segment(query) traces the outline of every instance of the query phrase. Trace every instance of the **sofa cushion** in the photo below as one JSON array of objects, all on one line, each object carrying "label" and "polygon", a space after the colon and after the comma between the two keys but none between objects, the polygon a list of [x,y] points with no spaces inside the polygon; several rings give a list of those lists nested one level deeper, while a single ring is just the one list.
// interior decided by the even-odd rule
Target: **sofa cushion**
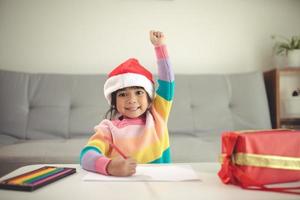
[{"label": "sofa cushion", "polygon": [[59,139],[43,140],[21,140],[17,143],[6,145],[1,147],[0,158],[8,163],[79,163],[79,158],[80,152],[82,148],[86,143],[89,137],[82,137],[80,138],[75,138],[64,140],[66,139],[57,140]]},{"label": "sofa cushion", "polygon": [[0,147],[6,145],[14,144],[18,142],[20,140],[15,137],[10,136],[8,135],[0,134]]},{"label": "sofa cushion", "polygon": [[1,134],[10,135],[20,139],[63,139],[90,134],[94,131],[93,127],[101,121],[105,113],[108,109],[108,105],[103,96],[103,86],[106,76],[94,75],[78,75],[40,74],[28,74],[17,72],[0,71],[0,128]]},{"label": "sofa cushion", "polygon": [[86,143],[88,139],[88,135],[87,137],[74,138],[70,139],[32,140],[18,140],[13,143],[0,146],[1,150],[0,151],[0,177],[5,174],[13,170],[25,165],[34,164],[41,164],[43,163],[48,164],[79,163],[79,158],[80,152],[82,148]]},{"label": "sofa cushion", "polygon": [[28,107],[29,103],[28,99],[28,95],[29,75],[25,73],[17,72],[13,72],[0,70],[0,134],[9,135],[21,139],[25,139],[28,119]]},{"label": "sofa cushion", "polygon": [[181,133],[171,134],[170,133],[171,153],[172,161],[175,162],[217,162],[221,151],[220,139],[218,134],[214,134],[210,133],[200,132],[192,134],[188,134],[184,132]]},{"label": "sofa cushion", "polygon": [[251,72],[239,74],[214,74],[182,75],[176,76],[176,84],[174,102],[169,121],[169,129],[173,132],[183,132],[187,133],[204,132],[211,132],[212,134],[218,130],[224,131],[229,130],[254,129],[265,129],[271,127],[268,104],[265,89],[263,77],[261,72]]}]

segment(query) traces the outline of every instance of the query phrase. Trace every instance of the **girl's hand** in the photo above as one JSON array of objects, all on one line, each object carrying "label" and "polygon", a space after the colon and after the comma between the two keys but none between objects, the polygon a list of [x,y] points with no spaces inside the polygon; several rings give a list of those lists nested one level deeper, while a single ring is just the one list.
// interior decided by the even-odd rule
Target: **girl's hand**
[{"label": "girl's hand", "polygon": [[151,43],[155,46],[160,46],[165,44],[165,38],[163,33],[159,31],[152,31],[154,30],[150,31],[150,39]]},{"label": "girl's hand", "polygon": [[107,173],[113,176],[122,176],[120,177],[130,176],[134,174],[135,174],[137,164],[135,160],[131,158],[125,159],[123,157],[119,156],[111,160],[107,167]]}]

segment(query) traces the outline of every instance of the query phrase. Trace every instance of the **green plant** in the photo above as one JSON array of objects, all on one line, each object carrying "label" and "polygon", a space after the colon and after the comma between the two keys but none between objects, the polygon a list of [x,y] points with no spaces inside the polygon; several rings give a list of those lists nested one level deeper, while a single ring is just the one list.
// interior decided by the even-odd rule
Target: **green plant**
[{"label": "green plant", "polygon": [[300,35],[294,36],[293,36],[290,38],[289,38],[282,36],[278,36],[272,35],[271,37],[274,41],[275,39],[275,43],[273,47],[274,53],[277,55],[287,55],[289,50],[300,49]]}]

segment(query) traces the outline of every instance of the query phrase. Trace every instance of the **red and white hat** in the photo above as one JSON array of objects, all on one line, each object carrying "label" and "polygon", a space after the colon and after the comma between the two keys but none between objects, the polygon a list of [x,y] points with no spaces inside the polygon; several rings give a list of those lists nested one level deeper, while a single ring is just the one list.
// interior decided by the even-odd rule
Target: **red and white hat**
[{"label": "red and white hat", "polygon": [[126,61],[118,66],[111,72],[109,73],[108,78],[105,83],[104,86],[104,95],[110,105],[111,103],[111,94],[116,91],[120,89],[128,87],[137,86],[143,87],[150,97],[152,99],[154,95],[154,85],[153,76],[151,72],[150,72],[139,63],[137,59],[131,58]]}]

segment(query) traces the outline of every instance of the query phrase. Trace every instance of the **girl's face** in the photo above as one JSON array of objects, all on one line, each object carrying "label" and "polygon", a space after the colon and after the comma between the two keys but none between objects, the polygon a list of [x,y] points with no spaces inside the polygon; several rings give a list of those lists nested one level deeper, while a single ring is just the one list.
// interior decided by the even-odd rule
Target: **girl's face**
[{"label": "girl's face", "polygon": [[132,118],[136,118],[144,114],[147,109],[149,105],[148,99],[146,91],[142,88],[138,87],[128,87],[117,91],[116,96],[116,108],[119,113],[125,117]]}]

